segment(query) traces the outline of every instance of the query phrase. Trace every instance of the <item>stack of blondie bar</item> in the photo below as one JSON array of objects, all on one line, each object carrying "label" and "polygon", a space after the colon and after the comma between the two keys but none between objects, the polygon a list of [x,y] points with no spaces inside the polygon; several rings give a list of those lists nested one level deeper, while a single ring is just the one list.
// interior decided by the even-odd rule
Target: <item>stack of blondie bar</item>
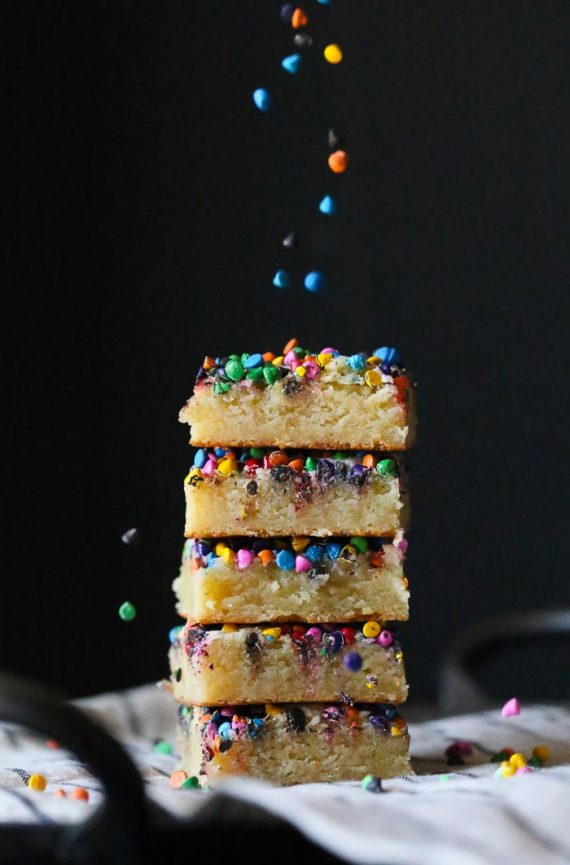
[{"label": "stack of blondie bar", "polygon": [[204,358],[192,397],[182,410],[181,420],[191,425],[191,444],[198,448],[186,482],[186,540],[180,574],[174,584],[178,611],[188,623],[172,632],[170,690],[178,703],[182,769],[208,786],[222,776],[244,774],[283,784],[358,779],[369,773],[384,778],[409,771],[407,727],[397,708],[408,697],[400,638],[391,623],[407,619],[409,595],[403,569],[407,507],[406,479],[398,453],[412,445],[415,432],[412,384],[393,347],[347,356],[330,347],[313,354],[291,340],[278,357],[270,352]]}]

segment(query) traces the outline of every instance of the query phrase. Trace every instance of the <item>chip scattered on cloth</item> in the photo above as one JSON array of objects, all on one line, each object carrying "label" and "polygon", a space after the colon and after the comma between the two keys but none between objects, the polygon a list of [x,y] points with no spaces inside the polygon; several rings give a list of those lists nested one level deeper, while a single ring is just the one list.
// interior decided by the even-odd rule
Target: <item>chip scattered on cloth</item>
[{"label": "chip scattered on cloth", "polygon": [[[570,710],[547,705],[527,707],[515,718],[503,718],[498,710],[410,725],[413,761],[417,774],[385,781],[382,794],[366,792],[358,782],[327,785],[313,784],[281,789],[251,780],[232,778],[223,785],[222,792],[287,820],[317,844],[351,863],[404,865],[536,865],[566,865],[570,860],[570,822],[568,815],[570,781]],[[81,821],[100,800],[99,783],[67,751],[47,746],[43,741],[12,725],[0,725],[0,822],[39,823]],[[218,793],[172,789],[168,780],[177,765],[174,717],[169,699],[153,685],[129,691],[104,695],[78,702],[91,716],[97,718],[123,743],[142,772],[149,797],[179,818],[191,817],[207,803],[211,808]],[[509,778],[494,778],[499,763],[489,763],[490,757],[505,748],[530,755],[537,745],[546,745],[551,752],[547,767]],[[459,740],[470,743],[472,752],[461,767],[447,766],[445,749]],[[52,795],[57,788],[70,791],[79,785],[90,792],[89,803]],[[44,792],[31,791],[27,785],[30,774],[44,774],[49,784]],[[164,741],[173,743],[174,754],[164,753]]]}]

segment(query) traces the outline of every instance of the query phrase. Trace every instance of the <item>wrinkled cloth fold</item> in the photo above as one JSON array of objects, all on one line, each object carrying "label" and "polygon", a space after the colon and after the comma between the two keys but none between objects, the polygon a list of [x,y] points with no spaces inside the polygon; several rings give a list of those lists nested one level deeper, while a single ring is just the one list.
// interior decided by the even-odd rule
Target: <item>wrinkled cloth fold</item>
[{"label": "wrinkled cloth fold", "polygon": [[[383,794],[365,792],[358,783],[313,784],[281,789],[255,780],[229,779],[217,791],[260,808],[291,823],[315,843],[347,861],[369,865],[507,865],[535,865],[566,865],[570,860],[570,712],[565,708],[543,705],[524,708],[520,716],[504,719],[499,710],[411,724],[412,756],[416,774],[385,781]],[[45,742],[14,725],[0,725],[0,823],[66,823],[83,820],[102,797],[98,781],[68,751],[47,747]],[[177,766],[174,711],[171,700],[154,685],[123,692],[106,694],[77,702],[80,707],[101,723],[122,743],[142,772],[148,796],[174,816],[185,821],[216,800],[217,792],[172,790],[168,778]],[[536,745],[547,745],[551,754],[547,767],[506,779],[493,777],[498,765],[489,762],[491,755],[507,747],[530,755]],[[472,753],[459,768],[446,765],[445,748],[459,739],[471,743]],[[89,803],[52,795],[57,787],[69,792],[78,785],[90,791]],[[49,782],[43,794],[27,788],[30,773],[43,773]],[[158,739],[172,743],[173,754],[158,753],[154,748]]]}]

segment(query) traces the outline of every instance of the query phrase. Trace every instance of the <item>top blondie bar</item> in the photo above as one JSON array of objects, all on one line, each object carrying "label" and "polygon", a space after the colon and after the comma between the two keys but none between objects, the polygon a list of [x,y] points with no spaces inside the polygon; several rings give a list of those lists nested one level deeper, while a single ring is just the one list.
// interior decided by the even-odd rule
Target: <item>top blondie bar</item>
[{"label": "top blondie bar", "polygon": [[280,356],[269,352],[205,358],[198,372],[193,395],[180,412],[180,421],[191,425],[190,443],[197,446],[215,446],[222,440],[226,446],[252,446],[287,448],[404,450],[414,445],[415,435],[414,386],[395,348],[381,346],[371,356],[363,352],[346,356],[329,346],[316,354],[298,346],[296,339],[291,339]]}]

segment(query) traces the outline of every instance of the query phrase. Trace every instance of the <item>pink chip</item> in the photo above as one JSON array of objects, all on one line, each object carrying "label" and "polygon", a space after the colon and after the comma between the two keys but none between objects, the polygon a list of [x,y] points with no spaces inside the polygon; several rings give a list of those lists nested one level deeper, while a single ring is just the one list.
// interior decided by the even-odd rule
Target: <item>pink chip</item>
[{"label": "pink chip", "polygon": [[516,698],[512,698],[503,705],[502,711],[502,716],[506,718],[519,715],[521,712],[521,706],[519,700]]},{"label": "pink chip", "polygon": [[248,567],[253,561],[255,557],[253,553],[249,549],[243,548],[238,550],[237,554],[237,558],[238,568],[242,569]]},{"label": "pink chip", "polygon": [[322,349],[321,354],[334,354],[338,353],[337,349],[329,347]]},{"label": "pink chip", "polygon": [[203,476],[208,477],[212,476],[216,470],[216,461],[209,459],[202,468],[201,471]]},{"label": "pink chip", "polygon": [[307,637],[311,637],[314,643],[320,643],[322,635],[320,629],[316,627],[311,627],[307,629],[306,634]]},{"label": "pink chip", "polygon": [[306,370],[306,378],[310,380],[314,380],[318,377],[320,373],[320,369],[317,363],[313,361],[307,361],[303,364]]},{"label": "pink chip", "polygon": [[382,630],[376,639],[377,643],[378,643],[385,648],[387,648],[393,644],[394,637],[391,631],[387,630]]},{"label": "pink chip", "polygon": [[306,557],[301,555],[297,555],[295,561],[295,568],[297,572],[305,572],[310,570],[312,566],[311,560]]},{"label": "pink chip", "polygon": [[290,368],[294,368],[292,364],[298,365],[299,361],[298,357],[292,349],[285,355],[284,360],[284,365]]}]

